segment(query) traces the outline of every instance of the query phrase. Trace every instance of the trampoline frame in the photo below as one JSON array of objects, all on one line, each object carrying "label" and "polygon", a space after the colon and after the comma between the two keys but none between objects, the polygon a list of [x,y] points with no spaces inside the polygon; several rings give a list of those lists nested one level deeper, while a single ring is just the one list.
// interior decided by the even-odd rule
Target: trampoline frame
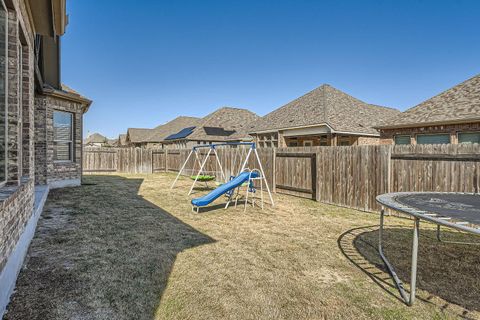
[{"label": "trampoline frame", "polygon": [[[474,193],[460,193],[438,192],[400,192],[396,193],[389,193],[380,195],[376,197],[377,202],[382,205],[380,216],[379,238],[378,249],[380,256],[385,264],[403,300],[408,306],[412,306],[415,300],[418,255],[419,233],[420,219],[437,225],[437,240],[446,243],[471,244],[477,245],[478,243],[463,242],[447,241],[441,240],[440,233],[440,227],[444,226],[464,232],[476,235],[480,235],[480,228],[471,227],[470,223],[435,213],[416,209],[401,203],[396,200],[397,196],[402,196],[426,194],[439,195],[450,194],[479,195]],[[414,221],[413,230],[410,287],[410,294],[408,294],[390,262],[388,260],[383,251],[383,234],[384,228],[385,208],[387,208],[412,216]]]}]

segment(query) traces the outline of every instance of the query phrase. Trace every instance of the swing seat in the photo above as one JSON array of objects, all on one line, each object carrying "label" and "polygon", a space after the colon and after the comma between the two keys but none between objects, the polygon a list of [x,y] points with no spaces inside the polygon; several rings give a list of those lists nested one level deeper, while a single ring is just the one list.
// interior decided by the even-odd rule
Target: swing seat
[{"label": "swing seat", "polygon": [[196,176],[194,175],[190,177],[193,180],[198,179],[196,180],[202,182],[206,182],[210,181],[215,180],[215,176],[207,175],[200,175]]}]

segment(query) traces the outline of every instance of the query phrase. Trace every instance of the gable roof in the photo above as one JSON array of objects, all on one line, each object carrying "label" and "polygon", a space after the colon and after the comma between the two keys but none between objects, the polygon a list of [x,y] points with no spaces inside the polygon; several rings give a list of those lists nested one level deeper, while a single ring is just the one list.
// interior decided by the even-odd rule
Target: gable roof
[{"label": "gable roof", "polygon": [[180,116],[168,122],[153,129],[147,139],[148,142],[160,142],[165,140],[169,136],[177,133],[181,130],[188,127],[195,127],[201,122],[200,118],[184,116]]},{"label": "gable roof", "polygon": [[129,142],[134,143],[141,143],[146,142],[149,136],[151,135],[152,129],[142,128],[128,128],[127,131],[127,135]]},{"label": "gable roof", "polygon": [[108,141],[108,139],[104,136],[98,133],[94,133],[90,135],[85,139],[85,144],[98,143],[107,143]]},{"label": "gable roof", "polygon": [[386,124],[378,128],[414,127],[419,126],[452,123],[462,123],[476,121],[480,121],[480,74],[479,74],[411,108],[393,118]]},{"label": "gable roof", "polygon": [[254,129],[249,132],[255,133],[265,131],[271,131],[283,129],[327,124],[333,131],[363,134],[378,135],[378,131],[373,126],[380,124],[401,112],[391,108],[368,104],[345,93],[327,84],[325,84],[317,88],[266,115],[254,124]]},{"label": "gable roof", "polygon": [[194,129],[191,135],[187,136],[189,140],[204,140],[221,141],[238,140],[250,138],[248,133],[253,127],[253,123],[259,119],[259,116],[252,112],[246,109],[230,107],[222,107],[203,118],[201,124]]}]

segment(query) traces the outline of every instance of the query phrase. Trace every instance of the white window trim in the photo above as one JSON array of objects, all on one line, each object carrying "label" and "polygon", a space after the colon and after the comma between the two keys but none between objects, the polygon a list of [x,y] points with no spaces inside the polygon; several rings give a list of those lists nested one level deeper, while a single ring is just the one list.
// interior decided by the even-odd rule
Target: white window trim
[{"label": "white window trim", "polygon": [[[57,112],[65,113],[70,114],[71,118],[71,128],[70,126],[71,134],[71,140],[59,140],[55,139],[53,140],[54,142],[69,143],[71,144],[70,153],[70,159],[68,160],[57,160],[53,159],[54,163],[62,164],[62,163],[66,164],[67,163],[73,163],[74,161],[73,156],[74,158],[74,113],[66,111],[60,110],[53,110],[54,113]],[[53,123],[54,132],[55,130],[55,123]]]},{"label": "white window trim", "polygon": [[[302,144],[303,144],[304,147],[312,147],[313,145],[313,140],[304,140]],[[310,144],[311,145],[306,145],[306,144]]]}]

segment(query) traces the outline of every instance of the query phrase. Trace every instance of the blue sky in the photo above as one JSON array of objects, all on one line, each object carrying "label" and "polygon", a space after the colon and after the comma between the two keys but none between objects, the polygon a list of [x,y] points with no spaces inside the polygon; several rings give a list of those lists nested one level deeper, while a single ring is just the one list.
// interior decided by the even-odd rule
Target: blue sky
[{"label": "blue sky", "polygon": [[99,132],[113,138],[130,127],[155,127],[179,115],[204,116],[221,106],[245,107],[262,116],[326,82],[366,102],[393,107],[404,110],[480,72],[480,1],[472,0],[429,1],[425,0],[387,1],[313,1],[301,0],[281,1],[243,0],[239,1],[119,0],[68,0],[69,25],[63,38],[62,65],[62,81],[92,99],[94,103],[85,117],[85,133]]}]

